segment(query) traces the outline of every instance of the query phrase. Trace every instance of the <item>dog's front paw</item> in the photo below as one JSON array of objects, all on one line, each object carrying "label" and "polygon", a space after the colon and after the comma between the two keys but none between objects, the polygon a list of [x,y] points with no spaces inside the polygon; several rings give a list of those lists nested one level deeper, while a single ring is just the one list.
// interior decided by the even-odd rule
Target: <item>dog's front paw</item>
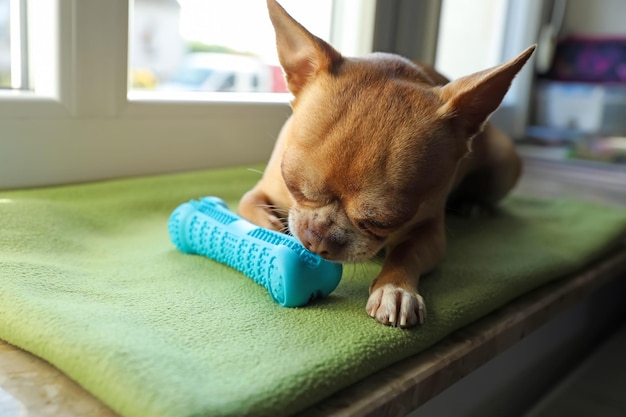
[{"label": "dog's front paw", "polygon": [[417,324],[423,324],[426,316],[426,307],[423,298],[416,292],[410,292],[405,289],[396,286],[392,284],[387,284],[375,289],[371,293],[366,306],[366,310],[369,315],[383,324],[391,326],[397,326],[403,328],[413,327]]}]

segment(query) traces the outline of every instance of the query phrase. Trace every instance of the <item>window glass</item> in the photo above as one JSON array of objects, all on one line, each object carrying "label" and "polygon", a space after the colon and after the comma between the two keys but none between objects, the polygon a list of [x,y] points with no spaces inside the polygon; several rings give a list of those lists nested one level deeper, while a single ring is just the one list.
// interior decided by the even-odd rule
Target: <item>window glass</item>
[{"label": "window glass", "polygon": [[27,15],[27,0],[0,0],[0,89],[25,90],[32,90],[32,83],[29,72],[29,61]]},{"label": "window glass", "polygon": [[500,63],[502,58],[505,27],[507,0],[443,0],[437,45],[435,67],[452,80],[468,74],[485,69]]},{"label": "window glass", "polygon": [[[135,0],[131,2],[130,47],[130,67],[129,82],[131,90],[231,92],[285,92],[286,88],[275,50],[275,39],[264,1],[256,0]],[[313,2],[298,0],[282,0],[281,4],[293,16],[316,35],[329,41],[331,29],[332,0],[317,0]]]},{"label": "window glass", "polygon": [[11,60],[10,27],[10,9],[9,0],[0,0],[0,88],[3,89],[11,88]]}]

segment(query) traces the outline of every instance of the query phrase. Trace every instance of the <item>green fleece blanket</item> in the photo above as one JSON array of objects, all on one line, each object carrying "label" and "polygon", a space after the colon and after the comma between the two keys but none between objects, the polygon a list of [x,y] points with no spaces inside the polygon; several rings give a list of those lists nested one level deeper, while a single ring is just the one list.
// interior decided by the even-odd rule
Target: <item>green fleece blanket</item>
[{"label": "green fleece blanket", "polygon": [[217,195],[234,207],[240,195],[258,179],[258,173],[240,168],[41,189],[0,192],[0,338],[47,360],[123,416],[286,416],[294,413],[392,363],[422,351],[454,331],[537,286],[580,269],[620,240],[626,227],[626,212],[577,202],[531,200],[511,197],[494,218],[469,220],[451,217],[447,226],[449,249],[446,260],[436,271],[423,279],[421,288],[430,312],[424,327],[406,331],[379,325],[364,312],[369,285],[380,266],[374,263],[345,266],[342,282],[330,297],[303,308],[283,308],[274,303],[264,288],[234,270],[205,258],[179,253],[170,243],[166,227],[169,214],[178,204],[200,196]]}]

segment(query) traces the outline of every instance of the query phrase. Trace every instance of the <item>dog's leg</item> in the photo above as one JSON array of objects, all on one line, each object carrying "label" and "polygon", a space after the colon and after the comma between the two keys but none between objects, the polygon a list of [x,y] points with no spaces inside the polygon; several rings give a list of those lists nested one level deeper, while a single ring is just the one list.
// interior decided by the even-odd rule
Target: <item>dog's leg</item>
[{"label": "dog's leg", "polygon": [[442,217],[422,224],[410,234],[408,239],[389,249],[379,276],[373,281],[370,287],[370,294],[366,308],[367,313],[383,324],[405,328],[411,327],[417,324],[423,324],[426,316],[426,307],[423,299],[418,290],[419,278],[425,273],[430,271],[440,262],[445,252],[445,244],[444,223]]},{"label": "dog's leg", "polygon": [[516,151],[512,140],[506,136],[503,132],[491,124],[487,124],[484,131],[474,139],[472,151],[462,163],[460,171],[465,171],[463,179],[456,187],[448,199],[448,208],[455,212],[468,213],[474,211],[481,212],[486,210],[489,212],[501,199],[505,197],[516,184],[521,174],[522,162]]},{"label": "dog's leg", "polygon": [[287,230],[287,220],[288,212],[293,204],[292,198],[284,182],[281,171],[281,165],[282,157],[286,149],[288,136],[286,132],[292,123],[290,118],[282,128],[269,161],[261,179],[256,185],[241,198],[238,208],[238,212],[242,217],[259,226],[283,232]]},{"label": "dog's leg", "polygon": [[238,212],[240,216],[257,225],[272,230],[284,232],[286,226],[284,220],[287,216],[287,210],[276,206],[266,193],[259,189],[255,188],[245,193],[239,203]]}]

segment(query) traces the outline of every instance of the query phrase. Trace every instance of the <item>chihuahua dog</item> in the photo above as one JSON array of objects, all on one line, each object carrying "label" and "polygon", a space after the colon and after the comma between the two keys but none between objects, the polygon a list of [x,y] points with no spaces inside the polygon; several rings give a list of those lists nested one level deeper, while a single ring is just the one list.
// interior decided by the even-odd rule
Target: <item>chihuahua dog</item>
[{"label": "chihuahua dog", "polygon": [[293,233],[306,248],[328,260],[345,263],[367,260],[384,251],[381,273],[372,281],[366,312],[383,324],[407,328],[424,322],[427,307],[417,289],[420,277],[437,266],[445,254],[446,240],[444,225],[446,206],[452,202],[469,202],[492,205],[506,195],[520,176],[521,163],[509,138],[485,121],[499,105],[514,78],[535,50],[534,45],[509,62],[450,82],[431,68],[392,54],[374,53],[364,58],[347,58],[299,24],[274,0],[267,0],[270,17],[275,30],[278,54],[293,99],[292,114],[283,127],[262,178],[240,201],[239,212],[241,216],[262,227]]}]

